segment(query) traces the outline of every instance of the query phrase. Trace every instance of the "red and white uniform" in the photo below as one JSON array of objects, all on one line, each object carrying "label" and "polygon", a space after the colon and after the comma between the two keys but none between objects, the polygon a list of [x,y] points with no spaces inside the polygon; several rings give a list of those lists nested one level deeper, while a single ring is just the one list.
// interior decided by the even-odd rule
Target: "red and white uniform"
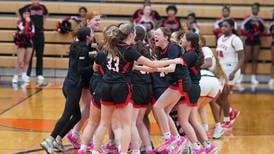
[{"label": "red and white uniform", "polygon": [[[243,44],[240,38],[234,34],[233,34],[229,36],[222,35],[218,40],[217,43],[217,49],[216,49],[219,61],[223,70],[227,76],[228,78],[230,74],[235,68],[239,62],[238,57],[238,51],[240,51],[244,49],[243,46]],[[240,77],[241,74],[240,71],[239,69],[235,74],[234,79],[225,84],[232,85],[234,85],[236,80],[237,81]]]},{"label": "red and white uniform", "polygon": [[221,81],[217,78],[213,72],[215,71],[216,67],[216,59],[211,49],[207,47],[203,47],[202,50],[204,56],[204,60],[205,59],[211,58],[212,60],[212,66],[208,69],[201,69],[201,79],[199,83],[201,90],[201,96],[199,97],[207,97],[212,98],[216,97],[217,94],[223,89],[223,85]]}]

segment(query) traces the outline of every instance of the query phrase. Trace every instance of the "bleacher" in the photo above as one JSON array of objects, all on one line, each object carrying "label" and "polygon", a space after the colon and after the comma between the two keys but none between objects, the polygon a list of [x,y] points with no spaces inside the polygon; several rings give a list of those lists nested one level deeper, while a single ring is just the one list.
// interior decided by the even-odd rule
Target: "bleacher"
[{"label": "bleacher", "polygon": [[[128,21],[131,17],[134,11],[142,7],[143,3],[143,0],[105,0],[98,2],[43,2],[48,9],[49,13],[45,26],[45,36],[44,69],[66,69],[68,64],[68,60],[67,56],[69,45],[73,39],[71,35],[61,35],[55,31],[57,21],[63,18],[63,16],[77,14],[79,6],[83,6],[87,7],[89,11],[96,11],[103,16],[99,31],[96,32],[96,38],[98,41],[102,40],[102,31],[104,27],[110,24],[116,24],[122,22]],[[215,37],[212,32],[213,30],[213,22],[215,18],[220,16],[223,3],[224,4],[232,4],[231,12],[231,16],[237,19],[239,26],[241,20],[250,13],[250,6],[247,4],[252,4],[256,0],[220,0],[217,5],[215,0],[151,0],[153,9],[157,10],[161,16],[166,16],[165,9],[168,4],[173,3],[177,4],[178,10],[178,16],[185,17],[188,11],[191,10],[195,12],[198,18],[199,24],[201,28],[201,33],[206,37],[207,45],[214,50],[216,42]],[[13,35],[15,32],[17,18],[16,13],[20,7],[21,7],[31,2],[29,1],[0,1],[0,68],[14,68],[16,60],[16,49],[13,43]],[[271,41],[271,37],[265,35],[262,39],[262,47],[259,59],[258,74],[269,74],[271,65],[270,47]],[[260,14],[266,21],[272,19],[272,10],[274,6],[274,0],[265,0],[260,2],[262,5]],[[250,65],[246,71],[250,72]]]}]

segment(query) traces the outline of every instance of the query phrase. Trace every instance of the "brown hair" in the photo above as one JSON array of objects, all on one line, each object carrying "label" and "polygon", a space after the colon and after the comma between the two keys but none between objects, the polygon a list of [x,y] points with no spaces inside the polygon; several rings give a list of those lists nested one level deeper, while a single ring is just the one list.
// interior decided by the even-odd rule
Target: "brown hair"
[{"label": "brown hair", "polygon": [[186,40],[190,42],[191,42],[191,46],[195,51],[198,55],[198,59],[196,63],[196,66],[200,67],[204,62],[204,55],[203,55],[201,47],[199,43],[199,35],[195,33],[191,32],[188,32],[184,35],[186,36]]},{"label": "brown hair", "polygon": [[169,41],[172,33],[171,30],[165,27],[161,27],[159,28],[163,33],[164,37],[167,37],[168,41]]},{"label": "brown hair", "polygon": [[104,31],[104,40],[103,51],[107,53],[107,54],[112,56],[113,57],[117,56],[119,51],[117,47],[116,48],[116,44],[120,42],[119,37],[120,33],[119,28],[115,25],[109,25]]},{"label": "brown hair", "polygon": [[180,40],[183,35],[184,37],[185,32],[181,30],[177,31],[176,31],[171,34],[171,37],[174,33],[175,36],[176,42],[177,44]]},{"label": "brown hair", "polygon": [[124,41],[128,36],[130,33],[134,32],[134,25],[131,23],[123,23],[119,25],[120,35],[119,39],[121,40],[119,41]]}]

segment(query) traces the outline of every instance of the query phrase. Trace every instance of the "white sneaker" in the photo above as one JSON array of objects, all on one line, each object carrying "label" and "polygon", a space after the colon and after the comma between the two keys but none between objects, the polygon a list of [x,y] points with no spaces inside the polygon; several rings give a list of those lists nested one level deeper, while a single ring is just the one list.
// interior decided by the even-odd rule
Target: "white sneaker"
[{"label": "white sneaker", "polygon": [[221,138],[224,133],[224,129],[221,127],[215,127],[213,135],[213,139],[217,139]]},{"label": "white sneaker", "polygon": [[54,150],[53,143],[46,140],[42,140],[44,141],[40,143],[40,146],[49,154],[54,154],[55,153]]},{"label": "white sneaker", "polygon": [[37,76],[38,83],[42,83],[44,81],[44,77],[42,75],[38,75],[40,76]]},{"label": "white sneaker", "polygon": [[268,83],[269,86],[274,85],[274,78],[271,78]]},{"label": "white sneaker", "polygon": [[18,83],[18,75],[14,75],[12,79],[12,83]]},{"label": "white sneaker", "polygon": [[27,83],[31,82],[30,81],[29,75],[28,77],[26,74],[22,74],[22,81],[26,82]]},{"label": "white sneaker", "polygon": [[255,75],[251,75],[251,83],[254,84],[259,84],[259,81],[257,80]]}]

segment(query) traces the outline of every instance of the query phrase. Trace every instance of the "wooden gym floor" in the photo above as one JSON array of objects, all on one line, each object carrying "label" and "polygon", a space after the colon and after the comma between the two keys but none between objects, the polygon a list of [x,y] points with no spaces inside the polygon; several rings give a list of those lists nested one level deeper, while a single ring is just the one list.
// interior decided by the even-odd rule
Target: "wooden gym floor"
[{"label": "wooden gym floor", "polygon": [[[18,87],[13,87],[10,82],[10,79],[4,79],[2,78],[0,82],[0,154],[21,153],[45,153],[41,149],[39,145],[43,138],[48,136],[56,121],[63,110],[64,102],[64,98],[62,94],[61,87],[62,80],[55,79],[49,80],[47,84],[43,85],[37,85],[36,83],[32,83],[29,85],[21,85]],[[218,146],[220,154],[269,154],[274,153],[274,101],[274,93],[261,85],[258,89],[255,88],[247,89],[246,92],[232,94],[230,98],[233,107],[238,109],[242,112],[236,121],[232,132],[227,132],[222,139],[212,141]],[[159,131],[156,126],[155,122],[152,119],[152,124],[154,128],[152,133],[153,137],[153,142],[157,147],[160,143],[161,139],[159,135]],[[211,129],[213,125],[212,117],[207,105],[207,107]],[[76,153],[76,151],[70,149],[70,146],[66,146],[69,150],[64,153]],[[64,139],[66,145],[68,144]]]}]

